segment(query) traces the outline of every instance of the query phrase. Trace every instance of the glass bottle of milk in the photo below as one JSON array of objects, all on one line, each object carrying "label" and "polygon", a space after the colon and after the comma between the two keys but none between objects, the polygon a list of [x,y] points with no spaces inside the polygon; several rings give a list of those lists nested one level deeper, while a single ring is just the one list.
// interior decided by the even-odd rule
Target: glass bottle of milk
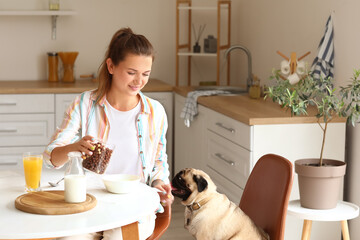
[{"label": "glass bottle of milk", "polygon": [[80,152],[71,152],[67,154],[69,159],[65,174],[64,180],[65,184],[65,201],[71,203],[78,203],[86,201],[86,179],[84,170],[82,166],[82,158]]}]

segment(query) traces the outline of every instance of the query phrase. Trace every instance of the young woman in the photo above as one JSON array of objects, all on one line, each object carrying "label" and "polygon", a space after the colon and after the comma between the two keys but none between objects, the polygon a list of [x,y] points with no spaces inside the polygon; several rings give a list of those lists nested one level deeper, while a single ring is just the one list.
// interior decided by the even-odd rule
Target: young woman
[{"label": "young woman", "polygon": [[[105,173],[123,173],[140,175],[143,182],[166,193],[160,195],[161,201],[166,204],[171,204],[173,200],[169,183],[169,173],[167,161],[165,135],[168,127],[166,114],[162,105],[158,102],[145,96],[140,91],[148,82],[154,57],[154,50],[151,44],[144,36],[134,34],[130,28],[124,28],[115,33],[110,43],[104,60],[99,69],[99,86],[96,90],[85,92],[78,96],[67,110],[62,125],[58,128],[46,150],[44,156],[49,166],[59,167],[66,163],[68,152],[78,151],[84,154],[91,154],[94,138],[100,139],[104,142],[115,144],[115,149]],[[154,228],[155,214],[140,221],[139,228],[140,239],[145,239],[152,234]],[[104,239],[121,239],[121,228],[105,231],[103,235]],[[101,237],[99,233],[70,237],[72,239],[96,239]]]}]

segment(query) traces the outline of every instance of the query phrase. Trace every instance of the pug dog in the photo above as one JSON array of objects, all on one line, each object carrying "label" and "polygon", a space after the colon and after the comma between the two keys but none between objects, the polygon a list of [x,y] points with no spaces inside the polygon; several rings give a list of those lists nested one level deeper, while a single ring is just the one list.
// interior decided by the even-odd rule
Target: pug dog
[{"label": "pug dog", "polygon": [[223,194],[216,192],[216,186],[207,174],[203,171],[190,168],[186,168],[177,173],[172,182],[172,194],[182,200],[181,203],[185,206],[185,228],[198,240],[270,240],[269,236],[261,229],[257,227],[254,223],[237,205],[232,202]]}]

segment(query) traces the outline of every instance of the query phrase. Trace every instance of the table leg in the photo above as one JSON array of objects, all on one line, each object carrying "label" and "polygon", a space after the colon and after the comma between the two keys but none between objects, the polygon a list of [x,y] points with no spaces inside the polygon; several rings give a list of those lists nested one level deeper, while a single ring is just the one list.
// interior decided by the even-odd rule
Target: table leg
[{"label": "table leg", "polygon": [[139,240],[138,222],[135,222],[128,225],[126,225],[121,227],[123,240]]},{"label": "table leg", "polygon": [[304,220],[303,227],[302,236],[301,240],[310,240],[311,229],[312,225],[312,221],[310,220]]},{"label": "table leg", "polygon": [[349,233],[347,220],[343,220],[342,222],[341,220],[341,226],[342,230],[343,240],[350,240],[350,238]]}]

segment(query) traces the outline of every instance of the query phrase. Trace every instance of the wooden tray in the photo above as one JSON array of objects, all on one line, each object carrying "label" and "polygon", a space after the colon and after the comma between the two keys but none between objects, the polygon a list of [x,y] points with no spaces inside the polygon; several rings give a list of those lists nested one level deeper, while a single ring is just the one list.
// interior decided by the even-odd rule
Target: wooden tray
[{"label": "wooden tray", "polygon": [[95,207],[97,202],[96,198],[88,193],[85,201],[81,203],[69,203],[65,202],[64,191],[57,191],[44,191],[27,193],[20,196],[16,198],[15,203],[15,207],[20,210],[25,212],[46,215],[58,215],[71,214],[83,212],[91,209]]}]

